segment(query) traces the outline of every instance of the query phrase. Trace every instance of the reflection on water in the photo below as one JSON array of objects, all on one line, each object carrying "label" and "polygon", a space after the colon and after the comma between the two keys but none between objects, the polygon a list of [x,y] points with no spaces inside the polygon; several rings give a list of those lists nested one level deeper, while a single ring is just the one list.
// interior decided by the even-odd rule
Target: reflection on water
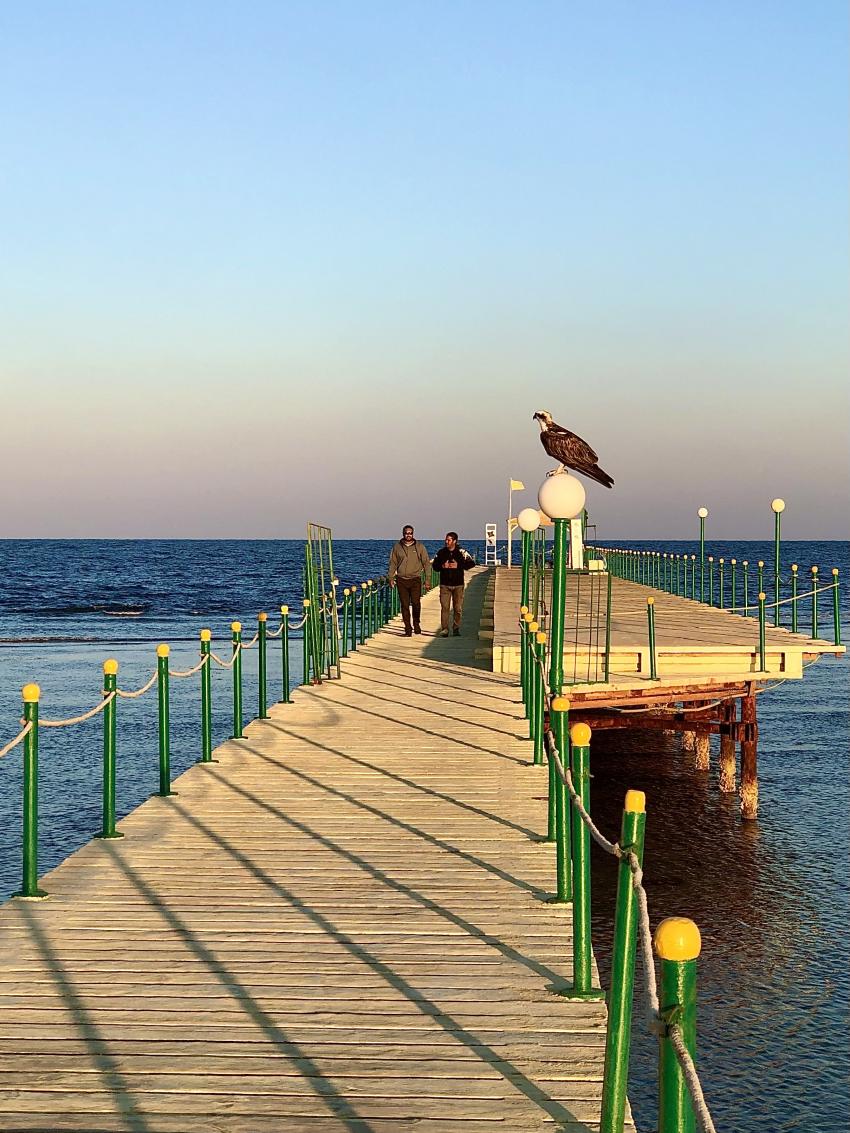
[{"label": "reflection on water", "polygon": [[[618,835],[623,797],[628,788],[644,789],[648,800],[645,878],[653,927],[666,915],[690,916],[699,926],[704,944],[699,964],[699,1066],[705,1092],[718,1128],[727,1133],[780,1130],[832,1133],[845,1128],[848,1110],[847,1015],[848,1002],[846,849],[850,809],[847,775],[847,662],[824,659],[805,679],[759,697],[760,728],[759,765],[761,811],[758,823],[742,822],[736,796],[721,796],[717,789],[715,737],[711,772],[695,772],[693,753],[683,753],[678,736],[649,733],[598,733],[593,742],[593,814],[605,834]],[[641,1131],[656,1128],[656,1042],[646,1034],[641,1007],[635,1011],[630,1097]],[[608,984],[616,868],[614,861],[594,846],[594,939],[604,987]]]}]

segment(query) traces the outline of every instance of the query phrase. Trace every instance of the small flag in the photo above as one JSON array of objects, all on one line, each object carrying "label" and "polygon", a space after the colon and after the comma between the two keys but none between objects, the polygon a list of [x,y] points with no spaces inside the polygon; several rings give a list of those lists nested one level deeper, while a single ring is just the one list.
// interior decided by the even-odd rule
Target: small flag
[{"label": "small flag", "polygon": [[524,490],[525,486],[523,482],[516,480],[510,479],[510,490],[513,491]]}]

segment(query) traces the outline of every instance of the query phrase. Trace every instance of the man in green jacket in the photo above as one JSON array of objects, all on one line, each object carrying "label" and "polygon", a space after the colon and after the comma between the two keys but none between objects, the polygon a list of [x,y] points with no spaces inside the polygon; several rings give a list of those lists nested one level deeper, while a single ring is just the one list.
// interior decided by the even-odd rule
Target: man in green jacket
[{"label": "man in green jacket", "polygon": [[423,545],[414,538],[414,528],[410,525],[405,525],[400,540],[394,544],[389,557],[388,578],[390,585],[398,589],[405,635],[410,637],[412,633],[420,634],[420,604],[424,574],[424,584],[426,592],[430,587],[430,559]]}]

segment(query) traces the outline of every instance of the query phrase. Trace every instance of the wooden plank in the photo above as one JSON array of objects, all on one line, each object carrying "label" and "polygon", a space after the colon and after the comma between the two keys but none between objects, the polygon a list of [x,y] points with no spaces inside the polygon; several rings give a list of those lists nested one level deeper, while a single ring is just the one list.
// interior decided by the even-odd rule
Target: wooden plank
[{"label": "wooden plank", "polygon": [[[121,822],[122,841],[90,843],[41,880],[51,895],[46,903],[10,902],[0,912],[0,1127],[6,1130],[138,1130],[144,1133],[413,1130],[462,1133],[469,1129],[590,1131],[598,1124],[606,1015],[604,1004],[573,1002],[551,994],[548,986],[571,976],[571,909],[545,904],[554,883],[554,853],[538,840],[546,822],[546,776],[529,766],[530,747],[515,680],[485,670],[473,622],[459,639],[439,639],[436,595],[423,602],[423,636],[406,639],[393,624],[343,662],[343,679],[304,690],[216,750],[217,764],[192,768],[177,782],[178,797],[150,800]],[[487,574],[471,581],[466,617],[482,607]]]}]

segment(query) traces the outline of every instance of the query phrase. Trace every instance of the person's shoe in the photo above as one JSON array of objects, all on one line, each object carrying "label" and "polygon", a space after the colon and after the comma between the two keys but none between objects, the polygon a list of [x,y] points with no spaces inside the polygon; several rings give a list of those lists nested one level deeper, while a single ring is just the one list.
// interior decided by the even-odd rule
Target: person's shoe
[{"label": "person's shoe", "polygon": [[460,636],[460,631],[459,627],[454,627],[453,631],[453,635],[456,636]]},{"label": "person's shoe", "polygon": [[442,629],[440,633],[441,638],[442,637],[448,637],[449,633],[448,629]]},{"label": "person's shoe", "polygon": [[415,626],[413,631],[416,635],[421,634],[421,627],[417,625],[418,626]]},{"label": "person's shoe", "polygon": [[412,630],[406,628],[404,631],[405,636],[412,636]]}]

